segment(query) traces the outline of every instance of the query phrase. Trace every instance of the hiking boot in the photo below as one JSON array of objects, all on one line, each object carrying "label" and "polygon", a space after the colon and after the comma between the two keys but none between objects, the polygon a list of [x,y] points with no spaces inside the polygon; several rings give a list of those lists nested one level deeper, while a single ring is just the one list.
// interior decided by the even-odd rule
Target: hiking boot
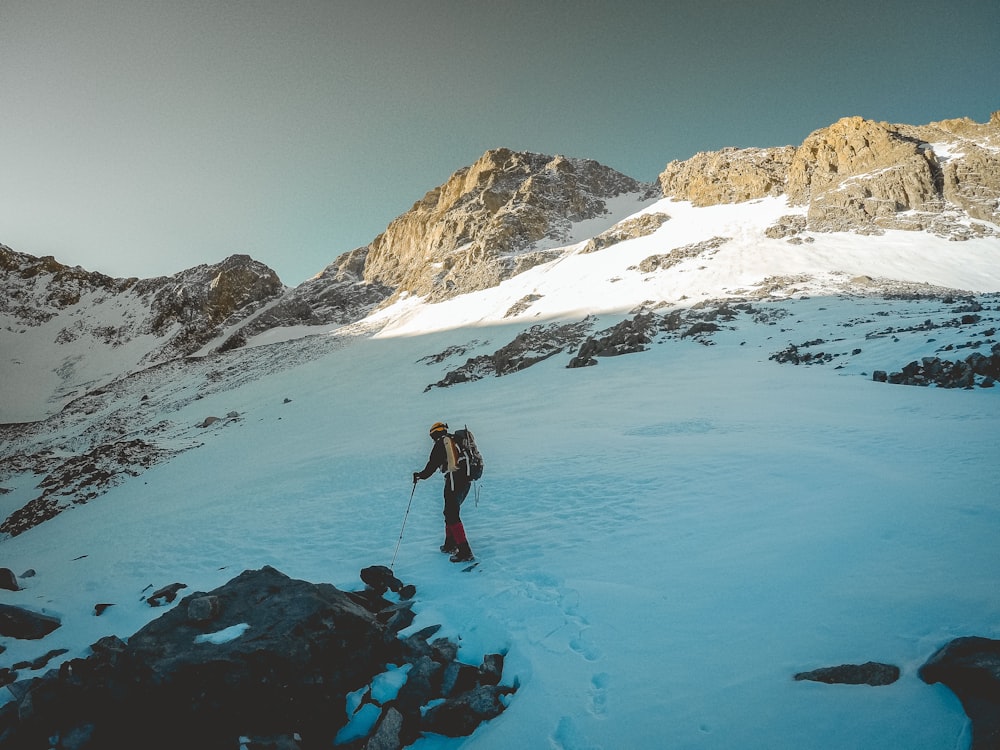
[{"label": "hiking boot", "polygon": [[439,548],[442,553],[450,554],[458,551],[458,546],[451,532],[451,528],[446,528],[446,533],[444,542]]},{"label": "hiking boot", "polygon": [[451,555],[450,560],[451,562],[456,563],[469,562],[475,559],[468,543],[461,543],[458,547],[454,554]]}]

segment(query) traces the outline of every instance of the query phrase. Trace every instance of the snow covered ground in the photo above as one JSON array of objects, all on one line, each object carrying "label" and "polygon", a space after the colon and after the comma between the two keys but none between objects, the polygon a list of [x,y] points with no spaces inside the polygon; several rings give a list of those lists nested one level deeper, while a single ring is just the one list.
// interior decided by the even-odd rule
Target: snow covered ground
[{"label": "snow covered ground", "polygon": [[[568,353],[509,376],[423,391],[470,356],[496,350],[531,322],[602,310],[601,329],[645,299],[713,298],[759,283],[767,276],[809,273],[828,282],[858,274],[989,291],[1000,290],[1000,244],[995,239],[955,243],[921,234],[819,236],[807,246],[762,239],[762,228],[789,210],[778,201],[700,211],[681,205],[651,207],[675,216],[655,235],[588,255],[571,255],[482,292],[432,307],[410,299],[377,316],[380,335],[353,337],[290,369],[170,406],[161,416],[181,425],[236,411],[242,419],[201,430],[203,445],[17,537],[0,541],[0,564],[26,576],[21,592],[0,591],[0,601],[58,614],[64,626],[40,642],[4,640],[3,667],[63,646],[75,658],[105,634],[126,637],[160,614],[140,597],[175,580],[189,586],[181,594],[214,588],[246,569],[270,565],[293,577],[359,590],[361,567],[390,563],[406,517],[394,572],[417,587],[415,630],[439,622],[473,663],[489,652],[506,651],[505,683],[521,685],[505,714],[463,739],[424,738],[420,750],[444,748],[909,748],[968,747],[969,731],[960,703],[945,687],[920,682],[916,670],[938,648],[957,635],[1000,636],[996,430],[1000,413],[1000,389],[950,390],[875,384],[870,374],[984,335],[973,326],[883,335],[886,329],[954,318],[953,306],[935,300],[892,301],[842,297],[803,280],[808,298],[755,302],[773,314],[763,323],[743,314],[704,344],[690,339],[664,341],[639,354],[602,359],[597,367],[567,370]],[[426,429],[437,419],[474,429],[487,463],[478,501],[469,497],[462,514],[479,566],[466,574],[437,550],[443,535],[439,476],[418,484],[407,516],[411,472],[423,466],[431,445]],[[897,664],[903,676],[891,687],[845,686],[792,681],[798,671],[870,660]],[[650,276],[628,269],[643,258],[713,236],[734,237],[712,255]],[[769,355],[822,336],[843,356],[826,365],[779,365]],[[545,295],[518,318],[504,322],[503,312],[527,294]],[[433,365],[419,360],[458,344],[469,350]],[[17,498],[30,497],[33,477],[7,482]],[[114,603],[98,618],[97,603]]]}]

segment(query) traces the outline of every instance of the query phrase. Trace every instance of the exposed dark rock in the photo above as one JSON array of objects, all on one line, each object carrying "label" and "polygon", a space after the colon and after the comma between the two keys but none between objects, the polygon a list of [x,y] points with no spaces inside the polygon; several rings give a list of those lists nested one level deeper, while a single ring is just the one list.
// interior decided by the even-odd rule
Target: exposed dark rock
[{"label": "exposed dark rock", "polygon": [[465,364],[447,373],[444,379],[426,387],[425,391],[435,387],[447,387],[458,383],[475,381],[491,375],[498,377],[520,371],[578,345],[592,325],[591,319],[586,318],[580,322],[533,326],[517,335],[515,339],[492,354],[468,359]]},{"label": "exposed dark rock", "polygon": [[698,258],[705,259],[709,258],[716,254],[718,250],[732,238],[717,236],[706,240],[673,249],[668,253],[650,256],[641,261],[637,268],[641,273],[651,273],[661,270],[665,270],[684,261]]},{"label": "exposed dark rock", "polygon": [[923,681],[931,684],[940,682],[952,690],[960,700],[972,724],[972,739],[971,750],[1000,750],[1000,641],[979,637],[964,637],[953,640],[938,651],[917,672]]},{"label": "exposed dark rock", "polygon": [[296,326],[342,325],[358,321],[391,296],[396,289],[377,282],[369,283],[362,278],[369,247],[362,247],[341,255],[323,271],[286,293],[276,302],[249,320],[219,346],[217,351],[222,352],[241,347],[253,336],[274,328]]},{"label": "exposed dark rock", "polygon": [[645,351],[658,327],[653,313],[639,314],[623,321],[601,335],[589,338],[581,346],[576,356],[571,359],[566,367],[573,368],[596,365],[596,357],[614,356]]},{"label": "exposed dark rock", "polygon": [[221,613],[221,603],[217,596],[207,596],[195,597],[191,598],[188,605],[188,617],[193,621],[203,623],[213,620],[219,617]]},{"label": "exposed dark rock", "polygon": [[[394,618],[413,607],[411,602],[392,603],[369,587],[359,592],[343,592],[330,585],[297,581],[269,567],[245,572],[212,592],[191,594],[131,637],[127,644],[112,635],[93,644],[91,657],[70,660],[42,677],[8,684],[15,699],[0,708],[0,746],[21,747],[57,747],[84,750],[107,747],[188,748],[329,748],[343,725],[347,695],[369,684],[363,705],[377,705],[381,714],[370,736],[350,743],[348,748],[400,748],[430,731],[461,737],[504,710],[504,701],[516,688],[499,686],[502,659],[487,654],[480,669],[454,661],[458,645],[442,639],[426,643],[440,626],[432,626],[401,640],[395,636]],[[381,706],[370,686],[389,664],[409,664],[408,677],[396,696]],[[385,572],[374,565],[364,576],[388,582]],[[191,617],[207,601],[213,618]],[[438,707],[423,717],[420,707],[435,703]],[[9,682],[17,675],[0,671],[0,681]]]},{"label": "exposed dark rock", "polygon": [[58,618],[10,605],[0,604],[0,636],[31,640],[39,639],[44,637],[59,627],[62,623]]},{"label": "exposed dark rock", "polygon": [[8,568],[0,568],[0,589],[15,591],[20,590],[15,574]]},{"label": "exposed dark rock", "polygon": [[873,662],[868,662],[859,665],[847,664],[823,668],[796,674],[793,679],[800,681],[804,680],[815,681],[831,684],[840,684],[882,686],[888,685],[898,681],[900,674],[900,670],[897,666]]},{"label": "exposed dark rock", "polygon": [[977,385],[984,388],[993,387],[1000,376],[1000,344],[994,344],[989,356],[975,351],[964,360],[947,361],[936,357],[925,357],[920,361],[911,361],[899,371],[889,373],[883,382],[895,384],[928,386],[933,385],[943,388],[959,388],[970,389]]},{"label": "exposed dark rock", "polygon": [[0,532],[16,536],[73,506],[86,503],[131,476],[137,476],[149,467],[167,460],[181,451],[163,448],[141,439],[103,443],[86,452],[73,455],[53,465],[46,476],[38,485],[44,492],[9,515],[0,525]]},{"label": "exposed dark rock", "polygon": [[153,607],[161,606],[165,603],[172,603],[180,589],[187,588],[186,584],[175,582],[159,589],[152,594],[147,599],[147,603]]},{"label": "exposed dark rock", "polygon": [[380,565],[376,565],[362,569],[360,574],[361,580],[373,589],[379,595],[384,594],[388,589],[394,592],[399,592],[403,585],[402,581],[398,579],[388,567]]},{"label": "exposed dark rock", "polygon": [[67,653],[67,649],[53,649],[41,656],[29,661],[19,662],[12,665],[12,670],[24,670],[22,669],[39,670],[46,666],[52,659],[65,653]]},{"label": "exposed dark rock", "polygon": [[513,688],[483,685],[435,706],[428,711],[425,717],[425,730],[452,737],[470,735],[481,722],[494,718],[506,709],[501,697],[512,694]]}]

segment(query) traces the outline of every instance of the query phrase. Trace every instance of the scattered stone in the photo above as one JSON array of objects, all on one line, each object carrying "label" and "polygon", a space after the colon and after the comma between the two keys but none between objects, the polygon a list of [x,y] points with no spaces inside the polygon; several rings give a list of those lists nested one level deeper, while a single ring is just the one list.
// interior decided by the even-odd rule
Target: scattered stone
[{"label": "scattered stone", "polygon": [[[1000,344],[994,344],[989,356],[975,351],[964,360],[949,361],[934,357],[924,357],[919,362],[915,360],[910,362],[899,371],[889,373],[882,382],[894,384],[927,386],[932,385],[942,388],[958,388],[971,389],[977,384],[983,388],[993,387],[997,379],[1000,379]],[[878,376],[885,371],[877,371]]]},{"label": "scattered stone", "polygon": [[103,614],[106,610],[115,605],[111,603],[99,603],[94,606],[94,612],[95,616],[99,616]]},{"label": "scattered stone", "polygon": [[871,662],[858,665],[846,664],[838,666],[822,668],[796,674],[793,678],[798,681],[806,680],[834,684],[883,686],[891,684],[897,681],[900,675],[900,669],[893,665]]}]

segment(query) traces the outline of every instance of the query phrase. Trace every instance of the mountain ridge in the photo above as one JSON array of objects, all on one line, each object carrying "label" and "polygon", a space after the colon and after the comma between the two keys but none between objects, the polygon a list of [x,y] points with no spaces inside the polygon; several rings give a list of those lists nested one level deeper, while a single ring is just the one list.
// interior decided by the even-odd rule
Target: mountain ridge
[{"label": "mountain ridge", "polygon": [[[655,234],[671,222],[672,202],[705,208],[783,199],[788,207],[763,230],[766,237],[799,246],[842,233],[876,237],[893,230],[928,233],[953,241],[1000,237],[1000,111],[984,124],[961,118],[920,126],[892,125],[849,116],[810,134],[799,147],[724,149],[666,165],[657,189],[589,160],[494,148],[426,194],[367,245],[342,254],[313,278],[289,289],[270,268],[244,254],[154,279],[118,279],[61,264],[53,257],[36,258],[0,245],[0,270],[5,297],[0,306],[0,342],[11,355],[0,362],[0,373],[8,383],[18,383],[27,372],[48,373],[50,410],[123,375],[176,358],[199,356],[357,323],[380,311],[415,299],[434,304],[495,287],[536,267],[583,253],[595,253]],[[639,269],[664,268],[686,258],[697,258],[726,238],[703,236],[640,260]],[[507,312],[532,308],[537,299],[512,303]],[[74,344],[83,351],[60,357],[61,344]],[[122,371],[103,367],[104,360],[117,362]],[[659,302],[685,304],[668,294]],[[20,398],[17,388],[9,385],[12,400]]]},{"label": "mountain ridge", "polygon": [[[0,542],[11,587],[0,598],[59,627],[39,642],[6,635],[0,646],[0,731],[29,712],[43,671],[60,685],[107,634],[128,639],[156,616],[161,591],[211,591],[237,572],[274,564],[302,580],[355,582],[359,564],[397,561],[418,586],[415,630],[433,618],[475,652],[507,654],[506,676],[524,689],[504,717],[459,742],[463,747],[582,746],[943,747],[969,740],[967,720],[952,697],[918,683],[914,668],[955,636],[998,636],[994,431],[1000,397],[1000,247],[991,210],[993,147],[974,125],[955,126],[983,145],[910,140],[883,126],[850,119],[810,140],[823,154],[800,179],[809,201],[791,202],[787,190],[794,153],[772,160],[766,151],[717,153],[700,183],[712,194],[748,199],[707,205],[610,187],[597,173],[581,188],[581,166],[525,157],[498,199],[486,173],[430,220],[437,196],[396,229],[440,243],[367,279],[368,247],[341,255],[310,282],[289,290],[267,267],[244,255],[152,281],[110,279],[3,249],[5,287],[0,313]],[[438,419],[474,428],[488,465],[482,496],[462,509],[480,565],[464,574],[440,554],[439,489],[410,484],[427,455],[426,427]],[[827,691],[792,679],[818,666],[875,661],[900,667],[893,686]],[[480,265],[465,262],[471,225],[510,240]],[[49,744],[87,744],[87,727],[69,724]],[[410,268],[438,294],[414,294],[400,278]],[[744,154],[755,168],[737,180]],[[882,152],[904,165],[879,166]]]}]

